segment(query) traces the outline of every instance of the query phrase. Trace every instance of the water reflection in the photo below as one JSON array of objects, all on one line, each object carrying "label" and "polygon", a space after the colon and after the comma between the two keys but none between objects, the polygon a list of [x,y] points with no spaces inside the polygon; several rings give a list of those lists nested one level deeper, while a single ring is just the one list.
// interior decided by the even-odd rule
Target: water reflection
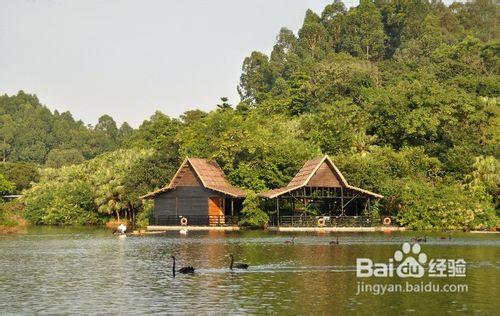
[{"label": "water reflection", "polygon": [[[387,261],[402,244],[418,234],[411,233],[352,233],[338,234],[340,245],[328,245],[335,235],[265,233],[260,231],[238,232],[189,232],[187,236],[181,236],[177,232],[158,236],[119,239],[106,231],[84,228],[33,228],[27,235],[0,237],[0,313],[112,313],[175,312],[278,313],[296,312],[303,313],[344,313],[352,311],[368,313],[379,311],[438,313],[443,312],[464,312],[493,313],[500,307],[498,302],[500,266],[500,243],[497,235],[453,234],[451,240],[440,239],[441,234],[430,235],[427,243],[422,244],[422,248],[430,257],[463,258],[469,262],[466,281],[469,286],[469,293],[449,293],[387,294],[380,296],[365,294],[356,297],[358,279],[355,274],[356,257],[368,257],[376,261]],[[197,269],[195,275],[178,275],[173,279],[171,254],[177,255],[178,267],[192,265]],[[229,253],[234,254],[236,261],[250,263],[249,270],[229,270]],[[292,236],[296,236],[294,245],[284,245]]]}]

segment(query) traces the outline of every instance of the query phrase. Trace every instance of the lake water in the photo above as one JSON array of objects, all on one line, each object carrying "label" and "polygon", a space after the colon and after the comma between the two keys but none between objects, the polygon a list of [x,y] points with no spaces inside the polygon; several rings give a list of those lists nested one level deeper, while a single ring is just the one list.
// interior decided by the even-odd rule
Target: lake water
[{"label": "lake water", "polygon": [[[174,232],[159,236],[117,238],[105,230],[85,228],[44,228],[30,228],[27,234],[12,236],[0,236],[0,313],[156,313],[196,312],[201,313],[277,313],[282,314],[337,313],[406,313],[429,314],[460,313],[497,314],[500,309],[500,235],[454,233],[451,240],[440,239],[444,234],[428,234],[428,241],[421,244],[421,252],[432,258],[465,259],[467,263],[466,277],[433,278],[427,277],[411,280],[417,283],[430,281],[436,284],[467,284],[468,293],[386,293],[378,296],[367,292],[357,295],[358,282],[403,284],[407,280],[396,277],[360,279],[355,276],[356,258],[366,257],[378,262],[387,262],[402,245],[418,233],[339,233],[340,245],[328,245],[334,234],[288,234],[257,231],[235,232],[189,232],[186,237]],[[197,269],[194,275],[178,275],[172,278],[170,254],[177,255],[178,266],[191,265]],[[234,254],[236,260],[250,264],[248,271],[229,271],[229,253]],[[291,236],[296,236],[295,245],[284,245]]]}]

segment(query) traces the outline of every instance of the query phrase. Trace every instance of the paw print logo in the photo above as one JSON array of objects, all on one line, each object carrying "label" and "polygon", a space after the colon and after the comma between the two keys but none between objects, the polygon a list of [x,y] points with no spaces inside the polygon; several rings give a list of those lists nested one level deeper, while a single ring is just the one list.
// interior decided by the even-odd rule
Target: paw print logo
[{"label": "paw print logo", "polygon": [[404,243],[401,250],[397,250],[394,254],[394,260],[400,263],[396,269],[396,273],[399,277],[404,278],[420,278],[424,275],[425,271],[424,265],[427,261],[427,256],[425,253],[421,253],[421,248],[419,244],[415,244],[411,245],[408,243]]}]

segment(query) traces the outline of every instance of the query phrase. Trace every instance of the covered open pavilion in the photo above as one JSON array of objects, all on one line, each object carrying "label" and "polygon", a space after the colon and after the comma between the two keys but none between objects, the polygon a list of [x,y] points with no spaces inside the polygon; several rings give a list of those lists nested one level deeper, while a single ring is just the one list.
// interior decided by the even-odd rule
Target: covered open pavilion
[{"label": "covered open pavilion", "polygon": [[350,185],[329,156],[325,155],[308,161],[304,165],[287,186],[257,194],[262,198],[270,200],[274,199],[276,208],[271,217],[270,225],[307,226],[372,226],[371,218],[363,215],[371,214],[372,201],[382,199],[382,195]]}]

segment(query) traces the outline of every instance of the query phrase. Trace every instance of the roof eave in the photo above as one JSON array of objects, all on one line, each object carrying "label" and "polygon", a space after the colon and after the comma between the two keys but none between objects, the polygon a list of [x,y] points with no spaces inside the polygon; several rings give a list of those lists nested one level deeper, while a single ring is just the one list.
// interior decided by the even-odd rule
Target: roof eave
[{"label": "roof eave", "polygon": [[239,194],[235,194],[220,188],[208,187],[205,188],[215,191],[216,191],[223,194],[228,195],[235,198],[239,198],[246,197],[246,193]]},{"label": "roof eave", "polygon": [[[298,186],[292,187],[291,187],[281,192],[272,194],[266,194],[273,191],[277,189],[275,189],[259,193],[256,195],[259,197],[272,199],[273,198],[279,197],[281,195],[285,194],[289,192],[303,187],[303,185]],[[283,187],[284,190],[284,188],[288,188],[287,187]],[[279,189],[283,189],[281,188],[277,188]]]},{"label": "roof eave", "polygon": [[148,199],[153,198],[158,195],[162,193],[168,192],[169,191],[173,189],[170,187],[166,187],[161,189],[160,189],[149,193],[139,197],[141,198],[139,199]]},{"label": "roof eave", "polygon": [[359,192],[369,195],[370,195],[376,198],[380,199],[384,198],[384,196],[370,191],[368,190],[363,189],[350,185],[348,185],[347,188],[352,189]]}]

